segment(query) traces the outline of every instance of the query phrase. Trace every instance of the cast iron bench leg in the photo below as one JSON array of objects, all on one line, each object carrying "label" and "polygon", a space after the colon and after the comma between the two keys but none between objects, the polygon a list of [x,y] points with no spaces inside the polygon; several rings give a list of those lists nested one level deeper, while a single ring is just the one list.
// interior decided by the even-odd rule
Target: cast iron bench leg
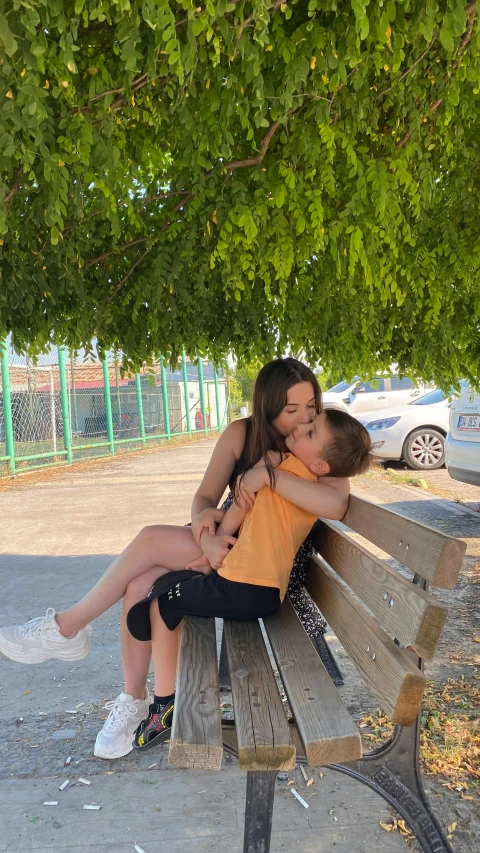
[{"label": "cast iron bench leg", "polygon": [[271,836],[273,804],[277,771],[247,771],[244,844],[243,853],[269,853]]},{"label": "cast iron bench leg", "polygon": [[453,849],[445,837],[426,797],[419,771],[418,754],[418,744],[421,722],[420,713],[413,728],[397,726],[392,739],[373,753],[365,755],[360,760],[341,764],[333,764],[329,766],[365,784],[386,800],[401,816],[412,831],[425,853],[453,853]]}]

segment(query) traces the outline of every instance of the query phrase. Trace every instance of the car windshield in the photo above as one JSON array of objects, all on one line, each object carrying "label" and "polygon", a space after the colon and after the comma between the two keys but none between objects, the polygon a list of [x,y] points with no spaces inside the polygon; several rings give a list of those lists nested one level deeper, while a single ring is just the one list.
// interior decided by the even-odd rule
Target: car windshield
[{"label": "car windshield", "polygon": [[332,387],[328,389],[326,393],[329,392],[340,393],[345,391],[353,385],[355,380],[347,382],[348,381],[342,381],[338,383]]},{"label": "car windshield", "polygon": [[[429,405],[441,402],[447,399],[447,395],[440,389],[435,389],[424,396],[414,401],[410,405],[414,406],[421,405]],[[450,389],[449,396],[453,394],[453,389]]]}]

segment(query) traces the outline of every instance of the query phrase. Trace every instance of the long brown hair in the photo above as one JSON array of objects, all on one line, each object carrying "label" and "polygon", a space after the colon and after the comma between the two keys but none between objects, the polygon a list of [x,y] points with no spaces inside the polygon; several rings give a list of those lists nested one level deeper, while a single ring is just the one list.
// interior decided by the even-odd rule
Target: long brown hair
[{"label": "long brown hair", "polygon": [[[276,419],[287,404],[287,392],[294,385],[307,382],[313,386],[316,415],[322,411],[322,400],[320,387],[317,378],[311,369],[296,359],[288,357],[274,360],[263,366],[255,381],[252,403],[251,428],[244,453],[245,467],[241,476],[263,458],[269,450],[282,451],[283,447],[280,445],[279,436],[272,423]],[[273,489],[275,482],[274,467],[266,457],[265,462],[269,475],[270,483]]]}]

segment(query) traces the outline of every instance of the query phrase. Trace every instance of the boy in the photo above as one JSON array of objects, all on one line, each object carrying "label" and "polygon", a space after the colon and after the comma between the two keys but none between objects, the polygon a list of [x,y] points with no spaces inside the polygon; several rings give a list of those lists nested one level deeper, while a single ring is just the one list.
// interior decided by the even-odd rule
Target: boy
[{"label": "boy", "polygon": [[[276,611],[285,597],[294,556],[316,520],[316,515],[285,500],[271,488],[267,469],[262,463],[246,472],[244,480],[247,491],[257,493],[253,508],[247,511],[234,503],[226,513],[218,529],[218,534],[232,534],[240,528],[238,541],[224,560],[217,573],[197,575],[188,570],[163,574],[154,584],[147,598],[132,607],[127,618],[127,625],[133,636],[140,640],[152,639],[155,680],[155,697],[148,716],[136,730],[134,748],[147,749],[169,738],[172,724],[179,626],[184,615],[214,616],[239,620],[262,618]],[[312,481],[325,476],[353,476],[366,470],[370,463],[370,438],[364,426],[347,413],[335,410],[326,410],[318,415],[312,423],[298,426],[286,440],[288,453],[276,469]]]}]

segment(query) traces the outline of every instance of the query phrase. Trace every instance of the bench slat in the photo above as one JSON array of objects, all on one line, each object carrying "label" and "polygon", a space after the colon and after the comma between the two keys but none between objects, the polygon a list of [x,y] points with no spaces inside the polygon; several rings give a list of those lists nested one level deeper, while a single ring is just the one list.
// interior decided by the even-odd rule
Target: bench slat
[{"label": "bench slat", "polygon": [[224,629],[230,670],[240,768],[247,770],[287,770],[295,767],[296,751],[290,738],[289,727],[263,637],[258,621],[238,622],[225,620]]},{"label": "bench slat", "polygon": [[301,740],[307,761],[312,766],[319,766],[358,759],[362,754],[360,735],[340,696],[301,624],[290,602],[286,598],[280,610],[263,621],[278,667]]},{"label": "bench slat", "polygon": [[312,556],[306,586],[340,641],[354,662],[370,688],[392,720],[401,725],[413,725],[419,709],[427,679],[414,663],[410,652],[397,646],[323,560],[317,556]]},{"label": "bench slat", "polygon": [[346,525],[436,586],[447,589],[454,589],[466,550],[466,543],[462,541],[446,535],[426,525],[404,517],[385,507],[379,506],[356,496],[351,494],[347,513],[341,521]]},{"label": "bench slat", "polygon": [[325,560],[343,579],[375,615],[384,629],[404,645],[413,648],[419,656],[428,659],[433,657],[446,620],[448,607],[434,600],[430,595],[368,552],[363,546],[325,521],[315,527],[314,546]]},{"label": "bench slat", "polygon": [[215,622],[213,618],[186,616],[183,620],[180,646],[175,705],[169,754],[169,764],[175,767],[219,770],[222,764],[223,746],[219,693]]}]

